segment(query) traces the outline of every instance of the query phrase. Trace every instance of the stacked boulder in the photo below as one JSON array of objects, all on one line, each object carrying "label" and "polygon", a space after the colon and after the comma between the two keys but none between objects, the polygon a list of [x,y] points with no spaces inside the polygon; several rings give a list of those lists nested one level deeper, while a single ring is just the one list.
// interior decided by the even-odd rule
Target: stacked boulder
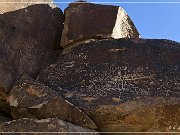
[{"label": "stacked boulder", "polygon": [[127,13],[120,7],[94,4],[84,2],[82,3],[72,3],[66,8],[64,15],[59,8],[53,8],[48,5],[38,4],[32,5],[28,7],[0,15],[0,108],[0,132],[17,132],[24,134],[30,132],[47,133],[57,133],[70,134],[75,132],[89,134],[99,134],[99,132],[169,132],[180,131],[180,98],[180,44],[176,42],[168,40],[152,39],[139,39],[140,35]]},{"label": "stacked boulder", "polygon": [[77,44],[81,42],[87,42],[92,40],[99,39],[120,38],[139,38],[139,33],[130,18],[124,10],[123,8],[117,6],[103,5],[93,4],[84,2],[82,3],[71,3],[65,11],[65,19],[64,28],[61,40],[61,45],[65,48],[71,46],[73,45],[71,44]]}]

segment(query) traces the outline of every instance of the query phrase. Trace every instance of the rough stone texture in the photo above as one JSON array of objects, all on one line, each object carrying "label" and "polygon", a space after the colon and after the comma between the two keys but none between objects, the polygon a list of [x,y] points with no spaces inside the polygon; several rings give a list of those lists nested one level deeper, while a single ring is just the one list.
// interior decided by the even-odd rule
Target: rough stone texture
[{"label": "rough stone texture", "polygon": [[96,129],[97,128],[93,121],[84,113],[78,108],[71,104],[56,93],[46,86],[32,79],[27,76],[23,76],[20,81],[16,84],[10,92],[8,99],[9,101],[11,107],[12,105],[12,114],[14,119],[23,118],[35,118],[40,119],[58,117],[59,119],[67,121],[80,126],[87,127],[92,129]]},{"label": "rough stone texture", "polygon": [[[151,130],[150,125],[156,125],[156,122],[160,123],[156,129],[159,131],[164,131],[174,124],[180,126],[179,119],[175,119],[179,113],[179,101],[180,93],[179,94],[180,86],[180,44],[176,42],[165,40],[150,40],[140,39],[136,39],[129,39],[107,40],[91,42],[86,44],[82,44],[76,47],[70,49],[66,49],[60,56],[57,62],[51,65],[42,72],[38,78],[39,81],[42,82],[54,90],[59,92],[66,99],[86,112],[95,122],[102,131],[115,131],[116,125],[118,131],[147,131]],[[140,105],[141,109],[137,109],[129,114],[135,114],[129,117],[121,113],[130,110],[140,102],[143,102],[143,97],[152,97],[152,101],[156,100],[156,98],[165,98],[163,102],[161,100],[157,102],[158,106],[154,106],[147,103],[147,108]],[[146,117],[150,115],[152,109],[152,113],[153,120],[146,124],[144,124]],[[132,124],[137,118],[140,125],[137,124],[131,125],[130,120],[132,116]],[[160,116],[166,116],[162,124],[161,122]],[[176,115],[172,116],[171,109]],[[141,111],[145,113],[140,117]],[[126,125],[121,128],[121,124],[126,124]],[[149,112],[145,110],[150,107]],[[169,114],[172,118],[167,118]],[[124,104],[125,108],[121,108]],[[128,120],[126,121],[126,116]]]},{"label": "rough stone texture", "polygon": [[180,100],[179,98],[175,98],[149,97],[145,97],[132,101],[128,101],[124,103],[120,103],[115,105],[106,105],[98,106],[98,107],[87,111],[92,118],[102,131],[109,132],[180,132]]},{"label": "rough stone texture", "polygon": [[125,11],[121,7],[115,6],[106,5],[102,5],[87,3],[83,2],[85,3],[73,3],[69,4],[69,6],[65,11],[65,20],[63,34],[61,40],[61,46],[66,47],[67,47],[78,42],[88,40],[86,39],[91,39],[112,38],[138,38],[139,34],[133,23],[130,18]]},{"label": "rough stone texture", "polygon": [[32,5],[39,4],[47,4],[53,8],[57,7],[53,2],[52,0],[0,0],[0,14],[2,14],[8,12],[14,11],[20,9],[25,8]]},{"label": "rough stone texture", "polygon": [[63,14],[61,10],[57,8],[53,9],[47,5],[34,5],[26,8],[11,12],[0,15],[0,72],[0,76],[3,76],[0,79],[0,84],[4,85],[4,86],[8,91],[12,87],[14,83],[23,73],[28,75],[34,78],[38,75],[42,68],[43,68],[54,60],[57,56],[53,51],[57,50],[60,42],[60,37],[62,32],[63,26]]},{"label": "rough stone texture", "polygon": [[[21,120],[16,120],[4,123],[5,124],[0,125],[0,131],[6,132],[42,132],[40,133],[44,135],[55,134],[51,132],[56,132],[56,134],[68,135],[74,134],[72,133],[74,132],[90,132],[85,134],[90,135],[94,135],[98,133],[94,131],[89,129],[74,125],[70,123],[57,119],[44,119],[40,120],[26,119],[19,119]],[[17,134],[24,135],[28,135],[28,133],[19,133]],[[79,135],[81,134],[79,133],[75,133]],[[5,134],[3,133],[2,133],[3,135]],[[45,132],[47,133],[42,133]],[[62,132],[64,133],[59,133]],[[69,132],[71,133],[66,133]],[[37,133],[32,133],[35,134]],[[12,134],[14,133],[10,133]]]}]

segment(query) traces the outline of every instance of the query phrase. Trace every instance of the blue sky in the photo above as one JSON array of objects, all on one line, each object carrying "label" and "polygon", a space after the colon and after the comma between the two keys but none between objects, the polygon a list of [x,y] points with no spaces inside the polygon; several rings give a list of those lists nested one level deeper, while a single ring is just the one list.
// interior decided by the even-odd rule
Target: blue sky
[{"label": "blue sky", "polygon": [[[168,39],[173,40],[179,42],[180,42],[180,0],[130,0],[88,0],[88,2],[106,2],[108,3],[103,3],[101,4],[112,5],[117,5],[123,7],[131,18],[140,33],[142,38],[149,38]],[[116,3],[118,2],[167,2],[165,3]],[[66,3],[59,3],[58,6],[63,10],[65,10],[63,9],[69,5]],[[54,0],[54,2],[72,2],[76,0],[74,0]],[[169,2],[179,2],[177,3],[167,3]]]}]

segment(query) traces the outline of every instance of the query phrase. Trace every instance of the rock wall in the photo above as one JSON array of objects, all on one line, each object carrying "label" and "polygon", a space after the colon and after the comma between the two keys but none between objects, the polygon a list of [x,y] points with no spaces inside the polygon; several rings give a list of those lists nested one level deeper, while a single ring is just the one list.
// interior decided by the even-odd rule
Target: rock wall
[{"label": "rock wall", "polygon": [[[31,3],[33,1],[22,1],[25,3],[18,3],[0,4],[0,10],[4,10],[0,17],[0,132],[21,132],[21,134],[29,134],[27,132],[50,132],[68,134],[75,132],[86,132],[86,134],[96,134],[103,132],[178,132],[180,128],[179,114],[180,106],[180,67],[180,44],[174,41],[158,39],[140,39],[138,31],[129,16],[121,7],[106,5],[101,5],[84,2],[80,3],[76,2],[70,4],[64,13],[58,8],[51,7],[48,5]],[[41,1],[48,3],[50,1]]]}]

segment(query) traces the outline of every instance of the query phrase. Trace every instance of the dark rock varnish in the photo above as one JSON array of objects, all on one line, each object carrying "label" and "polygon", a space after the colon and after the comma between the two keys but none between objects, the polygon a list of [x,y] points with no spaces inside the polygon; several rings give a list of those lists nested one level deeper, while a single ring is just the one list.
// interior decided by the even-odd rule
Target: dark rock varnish
[{"label": "dark rock varnish", "polygon": [[84,3],[78,3],[74,2],[76,3],[70,3],[68,7],[68,8],[65,9],[65,19],[63,32],[61,40],[61,46],[65,48],[77,43],[84,41],[86,41],[89,39],[97,39],[97,40],[105,38],[138,38],[139,34],[131,19],[130,18],[123,8],[116,6],[95,4],[83,2]]},{"label": "dark rock varnish", "polygon": [[[84,134],[97,134],[93,130],[109,132],[122,132],[126,131],[131,132],[163,132],[180,131],[180,43],[166,40],[139,39],[139,34],[132,21],[123,8],[116,6],[103,5],[93,4],[85,2],[81,3],[70,3],[68,8],[65,11],[65,22],[63,12],[52,4],[48,5],[36,4],[35,0],[25,1],[23,3],[7,4],[3,2],[0,6],[0,111],[0,132],[20,132],[23,134],[29,134],[24,132],[51,132],[60,132],[64,134],[70,134],[76,132],[87,132]],[[51,2],[51,0],[46,0],[43,2]],[[12,0],[15,2],[23,0]],[[61,47],[65,48],[62,52]],[[33,6],[26,7],[32,4]]]},{"label": "dark rock varnish", "polygon": [[[4,85],[4,87],[8,90],[12,87],[16,80],[21,77],[22,74],[27,74],[34,78],[38,75],[42,68],[43,68],[50,63],[56,58],[52,52],[58,50],[58,48],[63,27],[63,14],[61,10],[57,8],[53,9],[47,5],[34,5],[23,9],[17,10],[12,12],[8,12],[0,15],[0,76],[4,77],[0,79],[0,83]],[[5,79],[5,73],[8,76]]]},{"label": "dark rock varnish", "polygon": [[23,76],[20,81],[16,84],[10,92],[8,99],[9,102],[11,107],[11,112],[13,116],[14,119],[25,118],[45,119],[46,118],[57,118],[70,122],[74,124],[93,129],[97,128],[93,121],[84,113],[78,108],[75,106],[71,104],[56,93],[46,86],[34,80],[27,76]]},{"label": "dark rock varnish", "polygon": [[[53,134],[53,135],[57,134],[70,135],[74,133],[75,132],[77,132],[76,134],[80,135],[82,133],[78,133],[79,132],[83,132],[88,135],[93,135],[98,134],[94,131],[89,129],[74,125],[70,123],[58,119],[52,118],[54,119],[44,119],[40,120],[34,119],[35,120],[31,119],[23,118],[25,119],[16,120],[9,122],[3,123],[5,124],[0,125],[0,131],[3,132],[20,132],[17,134],[23,135],[27,135],[31,133],[31,135],[33,131],[34,133],[32,134],[42,134],[46,135]],[[13,135],[15,133],[8,133]],[[6,134],[7,133],[2,133],[2,135]],[[38,132],[40,133],[35,133]],[[29,131],[30,133],[28,133]]]},{"label": "dark rock varnish", "polygon": [[[54,90],[59,92],[62,96],[72,103],[85,111],[96,123],[103,131],[147,131],[151,130],[150,125],[154,125],[158,131],[170,131],[172,126],[176,127],[180,126],[180,121],[176,117],[179,113],[178,108],[179,110],[180,84],[180,45],[179,43],[166,40],[156,40],[134,39],[120,39],[116,40],[107,40],[97,41],[85,44],[81,44],[74,48],[65,50],[60,56],[57,62],[51,65],[40,74],[38,80],[42,82]],[[149,121],[148,125],[145,128],[141,122],[144,117],[146,119],[145,114],[150,114],[145,109],[151,107],[154,119]],[[136,111],[134,112],[127,110],[132,110],[135,105],[139,105],[140,110],[144,112],[144,116],[138,117],[138,121],[135,125],[136,118],[142,113]],[[163,120],[156,116],[165,116]],[[131,114],[133,116],[127,118]],[[155,100],[160,98],[162,100]],[[143,106],[141,102],[146,105]],[[152,98],[149,101],[148,98]],[[155,104],[151,104],[152,101]],[[124,105],[124,108],[120,107]],[[128,120],[132,118],[134,120]]]}]

